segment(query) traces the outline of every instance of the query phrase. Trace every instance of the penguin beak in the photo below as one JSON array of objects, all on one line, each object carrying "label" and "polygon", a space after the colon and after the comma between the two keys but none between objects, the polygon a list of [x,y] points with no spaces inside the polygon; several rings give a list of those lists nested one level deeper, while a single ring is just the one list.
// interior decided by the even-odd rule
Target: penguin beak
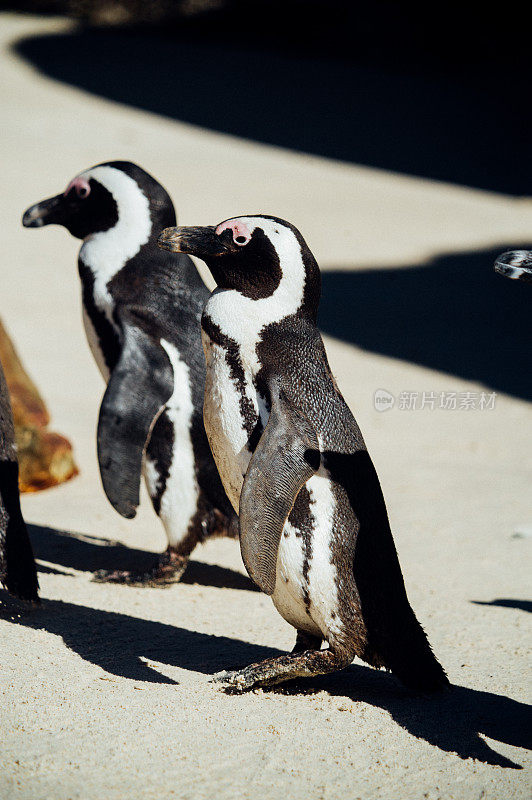
[{"label": "penguin beak", "polygon": [[157,242],[159,247],[168,251],[184,253],[196,256],[203,259],[223,255],[230,251],[226,245],[216,233],[214,226],[198,227],[194,226],[169,227],[163,230]]},{"label": "penguin beak", "polygon": [[495,261],[495,269],[498,273],[511,278],[527,278],[529,274],[532,281],[532,251],[521,250],[503,252]]},{"label": "penguin beak", "polygon": [[50,224],[63,224],[66,217],[65,196],[61,194],[39,202],[26,210],[22,218],[22,223],[24,227],[31,228],[41,227]]}]

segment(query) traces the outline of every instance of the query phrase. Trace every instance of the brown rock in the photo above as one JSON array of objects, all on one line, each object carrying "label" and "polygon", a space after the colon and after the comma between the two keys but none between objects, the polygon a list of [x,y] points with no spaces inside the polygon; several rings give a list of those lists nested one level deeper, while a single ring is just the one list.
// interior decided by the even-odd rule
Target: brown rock
[{"label": "brown rock", "polygon": [[0,320],[0,361],[3,366],[12,406],[19,466],[19,484],[21,492],[31,492],[57,485],[75,476],[78,472],[73,456],[72,447],[69,441],[61,435],[47,430],[50,419],[48,411],[38,389],[26,372],[4,327]]}]

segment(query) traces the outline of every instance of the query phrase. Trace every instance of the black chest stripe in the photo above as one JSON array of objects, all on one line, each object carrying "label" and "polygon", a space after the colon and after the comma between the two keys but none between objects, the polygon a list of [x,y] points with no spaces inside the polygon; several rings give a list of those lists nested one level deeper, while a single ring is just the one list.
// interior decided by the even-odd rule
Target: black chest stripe
[{"label": "black chest stripe", "polygon": [[310,493],[305,485],[299,492],[299,493],[287,519],[296,530],[296,536],[301,537],[303,546],[303,562],[302,573],[304,581],[303,594],[303,598],[308,613],[311,603],[309,592],[309,571],[312,558],[312,545],[313,523],[314,518],[311,511],[310,500],[311,502]]},{"label": "black chest stripe", "polygon": [[154,509],[156,514],[160,515],[161,505],[161,499],[166,489],[168,479],[170,474],[170,470],[173,460],[175,440],[175,432],[173,424],[165,410],[163,410],[156,422],[147,447],[147,455],[152,462],[157,473],[156,487],[149,488],[153,493],[151,497]]},{"label": "black chest stripe", "polygon": [[94,276],[92,270],[85,265],[80,260],[78,264],[79,273],[82,285],[82,299],[84,308],[89,317],[99,341],[100,349],[104,358],[105,363],[110,372],[113,370],[120,356],[120,341],[115,329],[106,316],[96,305],[94,299]]},{"label": "black chest stripe", "polygon": [[213,343],[223,348],[226,362],[229,368],[231,378],[239,394],[239,400],[240,412],[249,441],[249,448],[253,453],[259,440],[263,430],[262,422],[256,412],[252,402],[245,392],[246,384],[245,375],[237,343],[225,334],[221,330],[210,318],[206,313],[202,319],[202,327]]}]

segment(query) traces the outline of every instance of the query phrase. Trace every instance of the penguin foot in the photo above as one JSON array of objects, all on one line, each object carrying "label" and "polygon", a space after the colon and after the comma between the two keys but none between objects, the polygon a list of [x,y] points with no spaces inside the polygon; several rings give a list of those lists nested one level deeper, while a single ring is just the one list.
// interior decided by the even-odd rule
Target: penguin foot
[{"label": "penguin foot", "polygon": [[219,672],[213,675],[210,682],[214,684],[219,684],[219,688],[226,694],[239,694],[269,685],[262,674],[255,673],[253,667],[261,665],[251,665],[253,666],[240,670],[233,671],[229,670]]},{"label": "penguin foot", "polygon": [[141,587],[165,587],[179,582],[188,564],[189,556],[180,554],[171,548],[167,548],[153,567],[143,572],[127,570],[99,570],[93,574],[93,582],[102,583],[115,583]]},{"label": "penguin foot", "polygon": [[251,665],[241,670],[219,672],[212,677],[211,682],[221,684],[221,688],[228,694],[237,694],[257,688],[273,686],[280,683],[297,678],[325,674],[342,669],[350,664],[354,656],[354,652],[337,651],[330,648],[325,650],[307,650],[303,652],[292,653]]},{"label": "penguin foot", "polygon": [[243,684],[243,677],[241,681],[240,678],[245,670],[237,671],[225,670],[214,674],[209,682],[216,684],[221,684],[223,689],[228,692],[232,691],[236,693],[246,690]]},{"label": "penguin foot", "polygon": [[317,636],[303,630],[297,630],[296,642],[292,651],[293,654],[303,652],[307,650],[320,650],[323,640],[322,636]]},{"label": "penguin foot", "polygon": [[[240,694],[258,688],[271,686],[290,678],[284,677],[282,673],[275,673],[264,663],[255,664],[241,670],[231,671],[232,670],[218,672],[212,677],[211,682],[216,684],[220,684],[220,688],[227,694]],[[300,677],[300,674],[289,677]]]},{"label": "penguin foot", "polygon": [[234,513],[228,516],[218,509],[213,507],[204,517],[201,522],[200,540],[204,541],[211,537],[218,537],[218,536],[238,539],[239,535],[238,518]]}]

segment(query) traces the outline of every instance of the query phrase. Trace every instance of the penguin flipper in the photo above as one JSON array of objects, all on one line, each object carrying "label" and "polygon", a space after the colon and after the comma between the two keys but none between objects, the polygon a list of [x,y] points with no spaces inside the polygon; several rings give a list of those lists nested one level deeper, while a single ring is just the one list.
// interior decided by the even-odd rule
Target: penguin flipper
[{"label": "penguin flipper", "polygon": [[249,464],[240,496],[239,517],[241,554],[249,575],[262,591],[269,595],[273,594],[275,588],[277,555],[283,528],[299,492],[308,479],[318,470],[320,461],[319,444],[316,432],[307,418],[281,388],[276,385],[271,390],[272,404],[269,420]]},{"label": "penguin flipper", "polygon": [[134,318],[122,319],[123,346],[120,357],[110,377],[100,410],[97,435],[98,457],[102,482],[107,497],[118,513],[127,518],[134,518],[139,501],[139,490],[144,449],[154,423],[173,391],[173,372],[169,358],[160,343],[142,328]]},{"label": "penguin flipper", "polygon": [[12,594],[25,600],[38,602],[38,580],[34,556],[26,525],[22,516],[20,505],[18,483],[18,465],[16,461],[6,460],[0,460],[0,582]]}]

